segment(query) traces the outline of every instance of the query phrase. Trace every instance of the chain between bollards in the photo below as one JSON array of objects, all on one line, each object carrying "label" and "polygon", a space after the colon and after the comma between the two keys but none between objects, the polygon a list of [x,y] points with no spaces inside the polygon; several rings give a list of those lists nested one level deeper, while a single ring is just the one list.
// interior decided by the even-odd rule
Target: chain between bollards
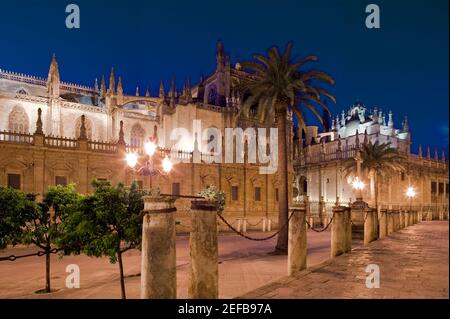
[{"label": "chain between bollards", "polygon": [[39,256],[40,257],[49,254],[55,254],[64,249],[60,248],[53,248],[47,252],[45,251],[39,251],[35,253],[33,253],[22,255],[12,255],[1,257],[0,256],[0,261],[14,261],[18,259],[35,256]]},{"label": "chain between bollards", "polygon": [[331,218],[329,222],[324,228],[320,229],[315,229],[306,219],[306,223],[310,228],[312,230],[319,233],[327,230],[332,223],[334,216],[334,212],[333,215]]},{"label": "chain between bollards", "polygon": [[249,240],[256,241],[265,241],[273,238],[279,234],[288,224],[294,213],[292,212],[287,221],[278,231],[271,235],[267,237],[261,238],[256,238],[248,236],[234,228],[218,211],[217,214],[222,221],[234,232],[240,236]]}]

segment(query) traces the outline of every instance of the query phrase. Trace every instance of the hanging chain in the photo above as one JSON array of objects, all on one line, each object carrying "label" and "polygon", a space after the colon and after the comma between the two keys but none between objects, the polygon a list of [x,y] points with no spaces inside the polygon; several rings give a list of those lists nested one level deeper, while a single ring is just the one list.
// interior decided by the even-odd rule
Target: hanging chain
[{"label": "hanging chain", "polygon": [[240,236],[249,240],[256,241],[265,241],[273,238],[279,234],[288,224],[294,213],[295,212],[292,212],[285,224],[281,227],[278,231],[271,235],[263,238],[256,238],[248,236],[243,233],[235,228],[219,213],[217,213],[217,214],[222,221],[234,232]]}]

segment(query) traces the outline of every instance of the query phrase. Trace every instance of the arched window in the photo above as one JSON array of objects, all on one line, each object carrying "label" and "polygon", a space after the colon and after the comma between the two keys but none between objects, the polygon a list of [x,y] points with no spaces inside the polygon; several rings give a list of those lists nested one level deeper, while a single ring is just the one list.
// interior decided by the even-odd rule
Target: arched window
[{"label": "arched window", "polygon": [[10,114],[9,113],[8,125],[8,129],[13,132],[22,133],[29,133],[29,121],[28,116],[25,110],[22,106],[16,105],[12,110]]},{"label": "arched window", "polygon": [[[86,132],[86,136],[88,140],[92,140],[92,130],[93,124],[92,126],[92,121],[86,117],[85,118],[85,124]],[[81,124],[81,116],[76,120],[75,129],[75,138],[79,138],[80,134]]]},{"label": "arched window", "polygon": [[142,147],[144,142],[145,136],[145,130],[138,124],[134,124],[131,130],[130,139],[130,145],[133,146],[138,147]]}]

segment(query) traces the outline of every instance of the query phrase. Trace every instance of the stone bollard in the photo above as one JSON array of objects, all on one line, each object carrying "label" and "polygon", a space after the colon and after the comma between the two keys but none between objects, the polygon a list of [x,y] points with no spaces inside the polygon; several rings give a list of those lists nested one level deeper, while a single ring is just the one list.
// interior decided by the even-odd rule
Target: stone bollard
[{"label": "stone bollard", "polygon": [[350,207],[344,207],[345,212],[344,213],[345,236],[345,238],[344,252],[350,252],[352,248],[352,226],[351,215],[351,211]]},{"label": "stone bollard", "polygon": [[176,209],[174,206],[175,199],[168,197],[156,197],[144,196],[144,213],[142,233],[141,274],[141,299],[175,299],[177,296],[176,265],[176,253],[175,224],[174,213]]},{"label": "stone bollard", "polygon": [[288,274],[289,276],[296,272],[306,269],[307,265],[307,236],[306,211],[306,207],[305,203],[301,203],[296,206],[291,208],[292,214],[293,214],[289,222],[288,241]]},{"label": "stone bollard", "polygon": [[398,210],[397,210],[395,211],[394,212],[394,231],[396,231],[400,230],[400,214]]},{"label": "stone bollard", "polygon": [[389,210],[387,212],[387,235],[389,235],[393,233],[394,231],[394,219],[393,212]]},{"label": "stone bollard", "polygon": [[218,208],[217,203],[205,200],[196,200],[191,202],[191,219],[190,248],[190,268],[188,292],[188,297],[192,299],[218,299],[218,251],[217,230],[215,227],[217,219],[216,213]]},{"label": "stone bollard", "polygon": [[333,220],[331,226],[331,258],[338,256],[344,253],[346,248],[346,235],[345,216],[344,218],[345,212],[345,208],[341,206],[333,206]]},{"label": "stone bollard", "polygon": [[409,226],[409,222],[410,220],[409,216],[409,214],[410,216],[409,211],[404,211],[404,226],[405,228]]},{"label": "stone bollard", "polygon": [[404,227],[404,213],[401,209],[401,211],[399,211],[399,229],[403,229]]},{"label": "stone bollard", "polygon": [[379,224],[379,234],[380,238],[383,238],[387,236],[387,210],[385,209],[381,209],[381,214]]},{"label": "stone bollard", "polygon": [[375,211],[371,209],[366,209],[365,213],[364,230],[364,245],[368,245],[372,241],[376,240],[375,235],[374,227],[375,221]]}]

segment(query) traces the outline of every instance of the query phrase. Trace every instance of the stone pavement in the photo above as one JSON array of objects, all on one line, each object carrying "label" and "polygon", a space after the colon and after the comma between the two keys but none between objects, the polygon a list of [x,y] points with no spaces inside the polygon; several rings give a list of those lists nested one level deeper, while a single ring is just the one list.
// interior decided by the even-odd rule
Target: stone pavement
[{"label": "stone pavement", "polygon": [[[117,264],[110,264],[108,258],[91,258],[84,255],[76,256],[65,256],[61,259],[56,255],[52,255],[51,267],[52,289],[57,290],[50,294],[37,294],[33,292],[44,287],[45,261],[42,257],[33,257],[25,258],[12,262],[0,262],[0,298],[64,298],[77,299],[120,298],[120,290]],[[266,254],[272,251],[276,243],[276,237],[267,241],[259,242],[251,241],[232,234],[220,234],[219,239],[219,298],[232,298],[246,293],[287,275],[287,256],[275,256]],[[127,298],[140,298],[140,267],[141,263],[140,252],[136,250],[130,250],[124,254],[124,267]],[[178,298],[187,298],[188,292],[189,254],[189,242],[187,237],[178,237],[177,242],[177,268]],[[330,232],[317,233],[308,231],[308,266],[317,265],[328,259],[330,254]],[[80,268],[81,285],[80,289],[66,289],[65,284],[66,274],[65,267],[70,264],[77,264]],[[15,247],[0,251],[0,256],[12,254],[24,254],[37,251],[36,247]],[[255,237],[266,237],[267,233],[252,233],[248,234]]]},{"label": "stone pavement", "polygon": [[[356,248],[349,254],[342,255],[289,277],[286,277],[252,291],[239,298],[292,298],[296,299],[333,298],[449,298],[449,221],[433,221],[431,222],[423,222],[394,233],[383,239],[372,242],[369,246]],[[380,271],[380,288],[374,288],[370,289],[366,287],[366,279],[369,274],[365,272],[366,266],[370,264],[378,264]]]}]

